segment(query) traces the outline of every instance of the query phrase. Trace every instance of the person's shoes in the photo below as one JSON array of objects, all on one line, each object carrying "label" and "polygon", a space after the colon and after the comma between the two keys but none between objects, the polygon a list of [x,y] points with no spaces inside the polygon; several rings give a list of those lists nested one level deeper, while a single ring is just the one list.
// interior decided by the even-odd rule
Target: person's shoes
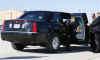
[{"label": "person's shoes", "polygon": [[94,53],[100,53],[100,50],[96,50],[92,49],[91,51]]}]

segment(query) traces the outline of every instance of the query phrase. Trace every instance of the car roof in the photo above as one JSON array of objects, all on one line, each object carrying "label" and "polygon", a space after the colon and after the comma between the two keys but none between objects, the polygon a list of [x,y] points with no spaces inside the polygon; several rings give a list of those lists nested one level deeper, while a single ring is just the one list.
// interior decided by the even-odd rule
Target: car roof
[{"label": "car roof", "polygon": [[[53,13],[65,13],[67,12],[63,12],[53,11],[24,11],[24,13],[28,13],[37,12],[42,12]],[[68,14],[69,14],[69,13],[68,12]]]},{"label": "car roof", "polygon": [[42,12],[47,13],[55,14],[56,13],[62,15],[66,14],[68,17],[69,19],[71,16],[71,14],[69,13],[63,12],[51,11],[24,11],[24,14],[37,12],[44,13]]}]

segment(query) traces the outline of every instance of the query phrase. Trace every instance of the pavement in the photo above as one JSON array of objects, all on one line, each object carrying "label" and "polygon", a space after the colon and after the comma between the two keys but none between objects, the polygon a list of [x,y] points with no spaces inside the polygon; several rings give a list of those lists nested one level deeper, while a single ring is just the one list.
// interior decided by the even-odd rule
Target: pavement
[{"label": "pavement", "polygon": [[15,50],[11,47],[11,43],[6,41],[2,41],[0,38],[0,60],[100,60],[100,53],[94,53],[89,50],[91,50],[88,46],[80,45],[72,45],[71,49],[69,50],[66,49],[62,47],[61,48],[57,53],[50,53],[45,49],[47,48],[36,46],[30,46],[26,47],[23,51],[19,51]]}]

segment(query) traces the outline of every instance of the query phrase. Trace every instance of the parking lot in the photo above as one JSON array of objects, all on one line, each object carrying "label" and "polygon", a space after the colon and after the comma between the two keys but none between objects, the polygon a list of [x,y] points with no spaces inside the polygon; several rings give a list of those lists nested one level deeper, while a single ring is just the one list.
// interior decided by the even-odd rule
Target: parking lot
[{"label": "parking lot", "polygon": [[64,49],[66,48],[62,48],[56,53],[49,53],[45,48],[37,46],[29,46],[24,49],[24,51],[17,51],[13,49],[12,48],[10,43],[5,41],[0,40],[0,60],[100,60],[100,53],[94,53],[90,52],[91,49],[89,47],[81,45],[72,45],[71,49],[70,50]]}]

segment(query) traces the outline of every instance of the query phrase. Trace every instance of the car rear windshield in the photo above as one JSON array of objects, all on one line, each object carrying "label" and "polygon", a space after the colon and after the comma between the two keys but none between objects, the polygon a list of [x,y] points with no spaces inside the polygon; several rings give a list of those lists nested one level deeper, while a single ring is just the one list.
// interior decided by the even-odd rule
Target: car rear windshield
[{"label": "car rear windshield", "polygon": [[48,19],[48,15],[50,17],[51,14],[50,14],[43,12],[35,12],[31,13],[26,13],[19,18],[20,19],[28,20],[39,21],[46,21],[44,20]]}]

